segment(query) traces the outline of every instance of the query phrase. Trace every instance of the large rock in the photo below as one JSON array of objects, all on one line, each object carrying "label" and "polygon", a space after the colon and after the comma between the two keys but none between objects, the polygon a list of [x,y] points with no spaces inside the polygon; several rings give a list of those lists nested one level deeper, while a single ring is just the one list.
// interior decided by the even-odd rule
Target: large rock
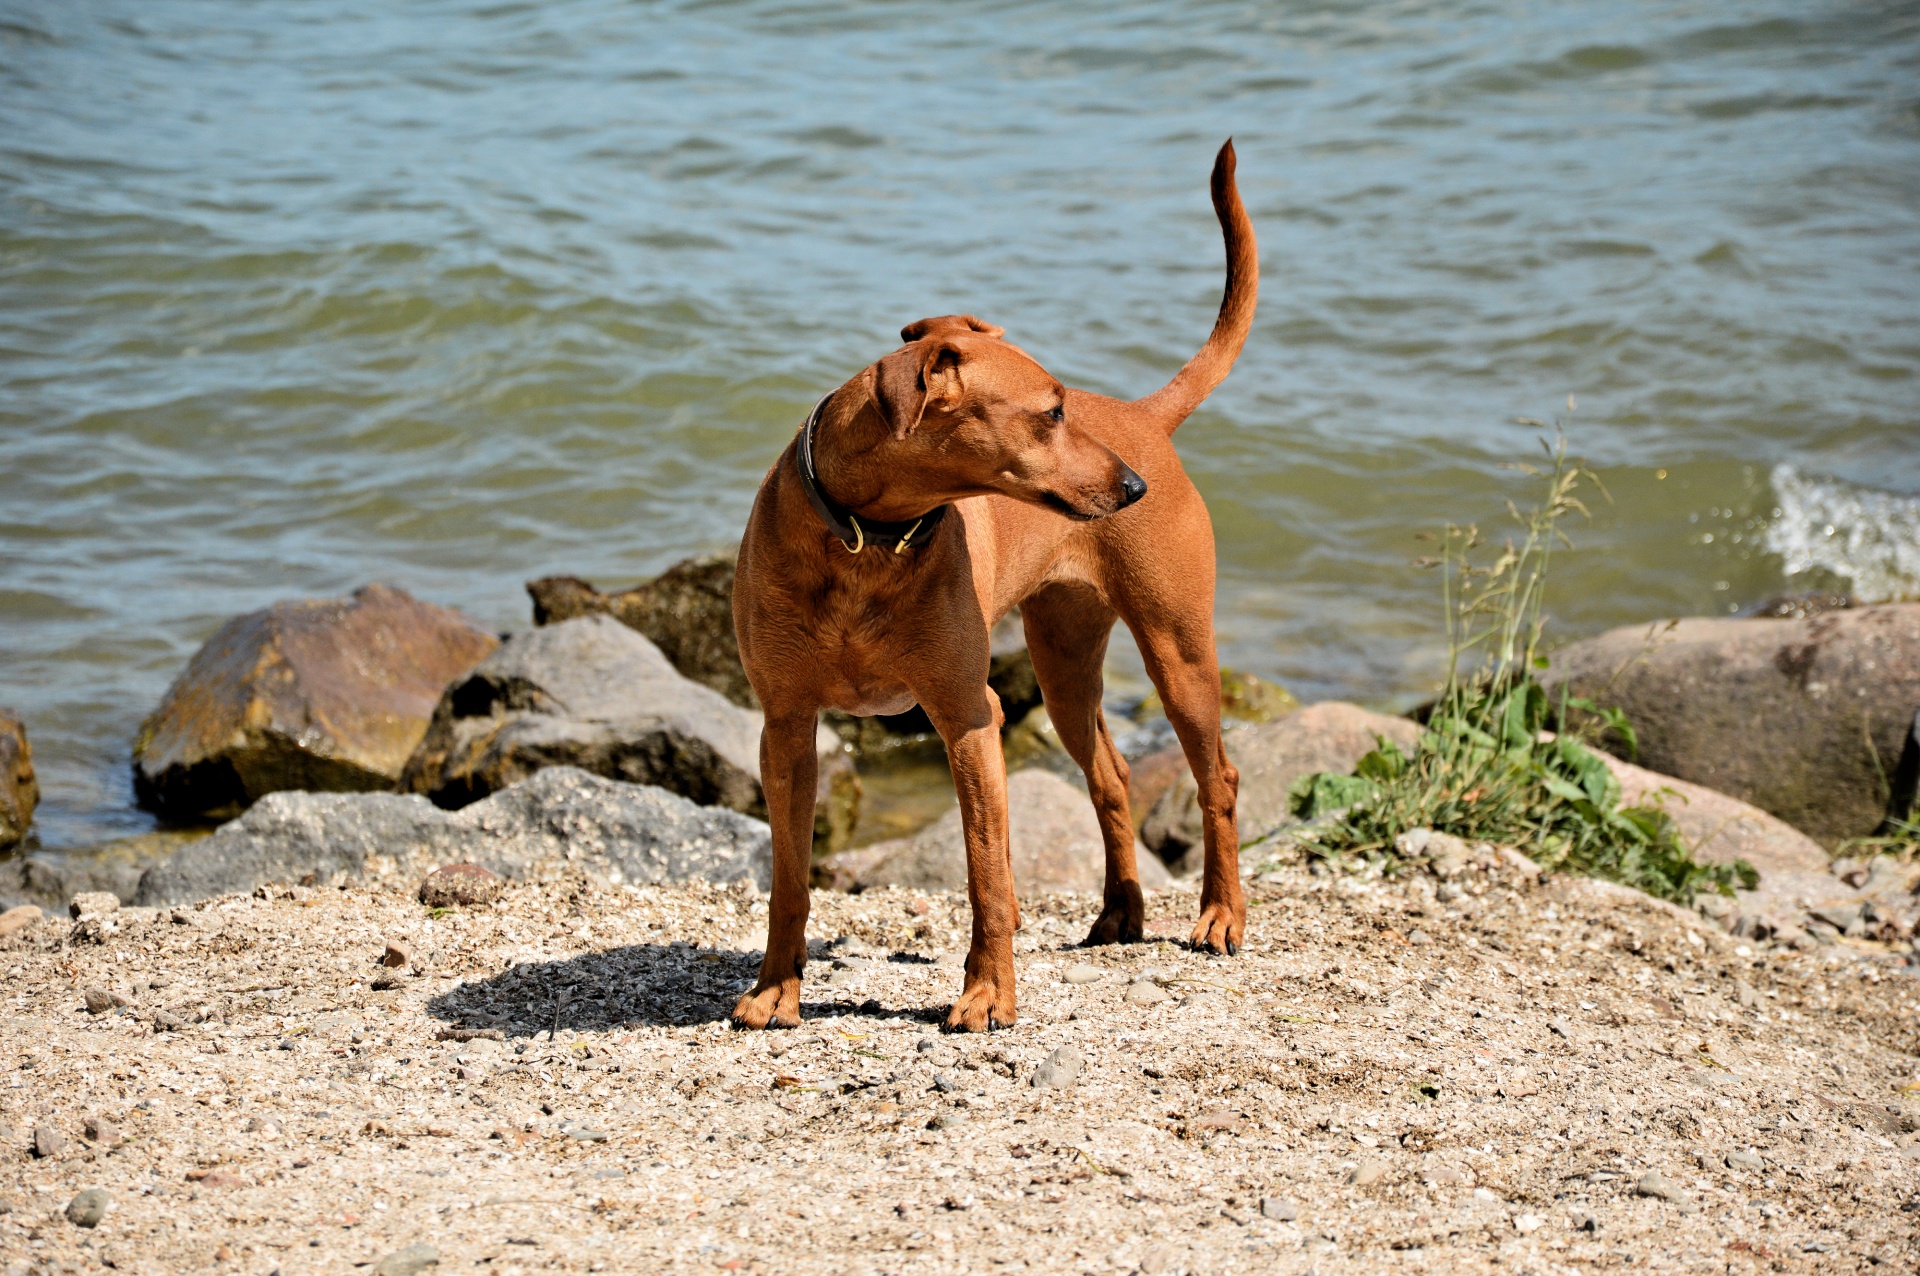
[{"label": "large rock", "polygon": [[[739,656],[731,605],[736,566],[734,557],[717,555],[683,561],[653,580],[618,593],[604,593],[579,577],[555,576],[527,582],[537,626],[546,626],[589,615],[606,614],[647,637],[684,676],[722,693],[740,707],[759,708]],[[992,631],[989,682],[1000,698],[1009,727],[1042,702],[1016,610]],[[933,728],[923,711],[916,707],[906,713],[867,721],[836,713],[828,715],[844,738],[862,752],[884,752],[891,739],[926,734]]]},{"label": "large rock", "polygon": [[618,882],[665,883],[699,879],[722,883],[748,878],[764,889],[771,885],[770,837],[766,825],[733,811],[697,805],[657,787],[622,784],[567,767],[554,767],[458,812],[447,812],[417,795],[278,793],[143,874],[134,901],[141,905],[179,904],[248,890],[267,882],[336,881],[398,876],[411,881],[444,863],[475,863],[507,879],[526,877],[544,865],[571,865]]},{"label": "large rock", "polygon": [[759,708],[743,668],[734,629],[731,598],[735,573],[734,557],[717,555],[683,561],[654,579],[618,593],[603,593],[575,576],[554,576],[528,582],[526,588],[533,602],[535,625],[545,626],[595,614],[608,615],[647,637],[683,675],[718,692],[740,707]]},{"label": "large rock", "polygon": [[401,590],[376,583],[356,591],[349,599],[290,601],[229,621],[200,649],[140,730],[134,752],[135,791],[140,804],[179,818],[231,813],[274,791],[361,791],[391,788],[422,736],[441,691],[492,651],[498,641],[453,611],[417,601]]},{"label": "large rock", "polygon": [[[1409,749],[1419,736],[1419,726],[1408,719],[1375,713],[1345,702],[1322,702],[1272,722],[1229,730],[1223,737],[1227,754],[1240,773],[1237,809],[1240,839],[1249,842],[1293,820],[1288,808],[1288,790],[1296,779],[1321,770],[1345,774],[1383,738]],[[1140,830],[1144,843],[1179,873],[1198,867],[1203,837],[1196,785],[1189,770],[1168,787],[1149,813]]]},{"label": "large rock", "polygon": [[0,708],[0,849],[13,846],[25,838],[38,802],[39,792],[25,727],[18,717]]},{"label": "large rock", "polygon": [[[515,635],[442,696],[423,739],[405,768],[401,788],[428,796],[441,807],[458,808],[508,787],[551,765],[572,766],[610,779],[660,786],[699,803],[764,817],[766,810],[759,778],[760,713],[740,708],[715,691],[681,675],[650,640],[607,615],[593,614]],[[843,843],[857,817],[858,781],[836,735],[822,727],[815,737],[821,760],[816,829],[822,841]]]},{"label": "large rock", "polygon": [[1876,831],[1888,813],[1889,788],[1920,703],[1920,604],[1890,604],[1784,619],[1686,619],[1667,626],[1627,626],[1567,647],[1554,656],[1547,683],[1622,709],[1638,734],[1639,762],[1655,771],[1706,786],[1766,810],[1826,844]]},{"label": "large rock", "polygon": [[1602,753],[1598,754],[1621,784],[1621,805],[1658,805],[1672,818],[1683,841],[1696,859],[1720,863],[1745,859],[1766,878],[1783,873],[1827,873],[1829,858],[1824,849],[1807,835],[1762,810],[1711,789],[1636,766]]},{"label": "large rock", "polygon": [[[1096,816],[1084,788],[1072,784],[1045,770],[1024,770],[1008,776],[1010,842],[1016,889],[1023,894],[1053,891],[1100,893],[1104,885],[1104,847]],[[834,888],[856,890],[891,885],[929,890],[956,890],[966,886],[966,860],[960,812],[956,807],[919,834],[831,856],[816,868],[816,880]],[[1141,885],[1150,890],[1167,885],[1171,879],[1163,864],[1137,846]]]}]

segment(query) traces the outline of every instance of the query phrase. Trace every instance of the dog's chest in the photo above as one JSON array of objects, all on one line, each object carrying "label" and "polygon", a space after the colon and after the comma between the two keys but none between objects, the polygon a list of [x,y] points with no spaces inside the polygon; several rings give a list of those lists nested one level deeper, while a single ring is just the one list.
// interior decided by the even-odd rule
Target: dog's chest
[{"label": "dog's chest", "polygon": [[904,643],[898,610],[875,598],[837,591],[837,596],[824,597],[807,629],[821,699],[829,706],[864,717],[905,712],[915,704],[902,654]]}]

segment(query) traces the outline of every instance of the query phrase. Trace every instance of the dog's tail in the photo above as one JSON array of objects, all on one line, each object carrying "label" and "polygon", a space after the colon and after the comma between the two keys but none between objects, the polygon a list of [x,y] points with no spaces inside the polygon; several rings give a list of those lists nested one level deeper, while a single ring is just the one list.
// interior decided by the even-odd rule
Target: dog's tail
[{"label": "dog's tail", "polygon": [[1235,184],[1236,155],[1230,138],[1219,150],[1211,176],[1211,197],[1223,232],[1227,260],[1225,291],[1214,327],[1207,341],[1167,385],[1138,403],[1160,420],[1170,435],[1227,376],[1247,339],[1255,312],[1258,287],[1257,247],[1253,228]]}]

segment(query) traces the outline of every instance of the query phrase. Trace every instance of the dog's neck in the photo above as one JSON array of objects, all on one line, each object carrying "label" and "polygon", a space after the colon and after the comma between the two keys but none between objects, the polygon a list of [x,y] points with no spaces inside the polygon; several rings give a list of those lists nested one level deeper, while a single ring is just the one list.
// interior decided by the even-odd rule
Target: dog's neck
[{"label": "dog's neck", "polygon": [[916,491],[915,475],[886,454],[897,443],[892,428],[864,385],[848,385],[828,397],[813,420],[812,469],[824,496],[868,523],[908,523],[924,517],[954,498],[947,493]]},{"label": "dog's neck", "polygon": [[[852,553],[860,553],[868,543],[897,554],[924,547],[951,507],[944,501],[920,499],[899,491],[897,470],[891,483],[885,457],[876,454],[893,436],[869,393],[864,404],[850,411],[834,409],[843,392],[834,392],[818,404],[802,428],[795,461],[803,489],[815,512]],[[877,434],[861,420],[869,415],[878,423]],[[836,422],[831,443],[826,440],[828,420]],[[891,505],[908,511],[903,517],[892,517]],[[854,500],[842,501],[840,493],[857,493]]]}]

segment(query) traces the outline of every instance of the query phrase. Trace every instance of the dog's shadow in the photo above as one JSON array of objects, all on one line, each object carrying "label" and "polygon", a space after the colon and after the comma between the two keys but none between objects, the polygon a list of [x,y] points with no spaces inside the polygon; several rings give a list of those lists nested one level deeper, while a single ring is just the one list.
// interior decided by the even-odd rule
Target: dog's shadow
[{"label": "dog's shadow", "polygon": [[[498,975],[465,982],[428,1000],[428,1014],[456,1029],[494,1029],[510,1040],[567,1029],[579,1033],[604,1033],[625,1028],[699,1025],[727,1020],[740,994],[751,988],[759,970],[760,953],[697,948],[677,943],[630,945],[559,960],[518,963]],[[803,1020],[849,1017],[880,1019],[898,1017],[937,1023],[944,1018],[945,1008],[893,1007],[871,998],[858,1002],[848,1000],[802,1001]],[[802,988],[815,996],[835,990],[809,978]]]}]

